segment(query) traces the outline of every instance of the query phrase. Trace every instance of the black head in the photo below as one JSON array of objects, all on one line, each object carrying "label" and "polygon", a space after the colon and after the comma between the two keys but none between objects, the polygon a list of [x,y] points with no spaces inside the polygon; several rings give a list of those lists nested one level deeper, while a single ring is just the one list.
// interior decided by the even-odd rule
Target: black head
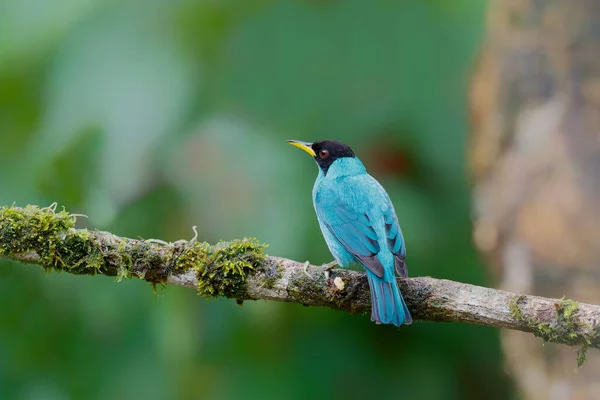
[{"label": "black head", "polygon": [[341,142],[333,140],[325,140],[312,143],[291,140],[287,142],[300,148],[311,154],[325,175],[333,162],[340,158],[347,157],[355,158],[354,152],[350,148],[350,147]]}]

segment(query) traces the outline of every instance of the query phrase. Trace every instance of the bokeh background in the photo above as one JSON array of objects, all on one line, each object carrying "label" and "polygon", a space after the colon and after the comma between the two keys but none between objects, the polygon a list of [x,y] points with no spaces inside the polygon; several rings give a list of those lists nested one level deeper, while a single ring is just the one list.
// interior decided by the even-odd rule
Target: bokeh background
[{"label": "bokeh background", "polygon": [[[471,242],[470,191],[466,178],[467,100],[469,77],[484,30],[486,2],[465,0],[361,1],[357,0],[213,1],[0,0],[0,204],[58,204],[89,217],[78,224],[126,236],[175,240],[193,237],[192,226],[198,225],[201,240],[210,241],[251,236],[269,244],[268,253],[320,264],[331,260],[316,221],[310,195],[317,168],[307,155],[285,144],[286,139],[315,140],[330,138],[347,142],[390,193],[407,239],[409,275],[427,275],[490,286],[490,278]],[[154,292],[149,284],[134,280],[117,283],[111,278],[46,274],[38,268],[0,260],[0,398],[13,399],[320,398],[501,399],[514,397],[513,383],[504,371],[498,330],[475,326],[421,322],[400,330],[371,323],[368,317],[288,304],[247,301],[242,307],[227,299],[207,301],[188,289],[169,287]]]}]

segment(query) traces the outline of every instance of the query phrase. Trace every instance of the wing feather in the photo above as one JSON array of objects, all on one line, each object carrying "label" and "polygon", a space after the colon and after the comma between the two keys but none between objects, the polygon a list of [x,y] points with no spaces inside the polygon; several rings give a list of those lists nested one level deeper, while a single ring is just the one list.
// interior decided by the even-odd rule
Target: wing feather
[{"label": "wing feather", "polygon": [[393,210],[389,209],[384,215],[387,244],[389,250],[394,254],[395,262],[395,268],[396,272],[400,277],[404,278],[408,276],[405,260],[406,256],[406,249],[402,233],[396,216]]},{"label": "wing feather", "polygon": [[366,268],[379,277],[383,277],[384,273],[384,268],[377,256],[381,249],[378,241],[378,237],[367,214],[354,211],[347,205],[337,202],[334,207],[320,206],[317,202],[317,213],[321,221],[345,249],[347,251],[358,259]]}]

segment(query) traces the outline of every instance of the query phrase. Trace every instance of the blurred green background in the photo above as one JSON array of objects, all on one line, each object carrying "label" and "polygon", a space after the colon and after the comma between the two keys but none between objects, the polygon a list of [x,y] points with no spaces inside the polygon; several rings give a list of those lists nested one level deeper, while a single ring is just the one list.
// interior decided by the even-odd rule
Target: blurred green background
[{"label": "blurred green background", "polygon": [[[491,284],[471,242],[469,191],[465,176],[465,144],[468,131],[466,97],[470,71],[483,30],[486,2],[463,0],[380,0],[214,1],[0,0],[0,205],[49,204],[56,201],[70,211],[89,215],[77,224],[126,236],[172,240],[193,237],[192,226],[197,224],[203,241],[253,236],[269,244],[268,253],[321,264],[332,260],[317,225],[310,194],[318,169],[307,155],[285,144],[285,139],[315,140],[330,138],[347,142],[390,193],[407,239],[409,275],[428,275],[478,284]],[[460,324],[418,323],[400,330],[371,323],[368,316],[352,316],[330,310],[267,302],[247,302],[241,307],[226,299],[207,301],[189,290],[169,286],[155,294],[149,284],[134,280],[115,283],[113,278],[45,274],[41,269],[1,261],[0,272],[0,398],[12,399],[321,398],[501,399],[513,397],[512,384],[504,372],[497,330]]]}]

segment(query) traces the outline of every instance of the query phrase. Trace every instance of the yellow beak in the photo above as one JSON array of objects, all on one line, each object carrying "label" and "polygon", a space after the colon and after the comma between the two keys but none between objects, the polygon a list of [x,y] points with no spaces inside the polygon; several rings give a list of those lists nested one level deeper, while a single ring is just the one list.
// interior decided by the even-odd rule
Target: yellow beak
[{"label": "yellow beak", "polygon": [[316,155],[312,148],[312,143],[294,140],[288,140],[287,142],[290,144],[303,150],[310,154],[313,157],[317,156]]}]

